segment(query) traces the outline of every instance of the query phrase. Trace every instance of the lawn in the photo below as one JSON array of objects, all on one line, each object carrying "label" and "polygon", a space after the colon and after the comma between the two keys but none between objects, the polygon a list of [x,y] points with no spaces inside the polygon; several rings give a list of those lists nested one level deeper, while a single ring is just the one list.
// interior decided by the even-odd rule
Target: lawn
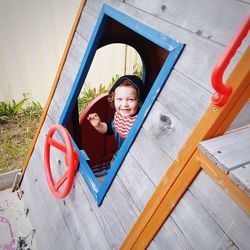
[{"label": "lawn", "polygon": [[[1,102],[0,125],[0,174],[3,173],[22,168],[24,162],[28,151],[35,133],[38,123],[42,113],[42,109],[40,105],[41,104],[33,103],[24,109],[20,109],[22,105],[19,105],[18,109],[14,109],[14,106],[18,106],[13,104],[7,106],[6,103]],[[3,106],[9,107],[4,110]]]}]

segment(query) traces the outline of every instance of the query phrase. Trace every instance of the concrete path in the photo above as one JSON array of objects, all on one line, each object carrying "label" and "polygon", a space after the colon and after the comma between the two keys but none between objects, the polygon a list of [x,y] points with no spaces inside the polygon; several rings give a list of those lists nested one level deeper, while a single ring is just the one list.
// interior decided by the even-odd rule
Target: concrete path
[{"label": "concrete path", "polygon": [[11,189],[7,189],[0,192],[0,249],[12,250],[17,249],[37,249],[35,243],[34,239],[35,233],[35,229],[33,229],[29,220],[28,213],[29,210],[25,207],[24,200],[20,191],[12,192]]}]

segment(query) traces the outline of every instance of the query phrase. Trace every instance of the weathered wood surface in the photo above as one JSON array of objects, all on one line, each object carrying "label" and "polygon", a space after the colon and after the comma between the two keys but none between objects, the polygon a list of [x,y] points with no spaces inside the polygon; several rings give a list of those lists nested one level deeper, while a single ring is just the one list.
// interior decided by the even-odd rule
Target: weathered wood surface
[{"label": "weathered wood surface", "polygon": [[229,129],[228,129],[229,131],[242,127],[246,126],[250,124],[250,100],[248,100],[248,101],[243,108],[234,121],[231,125]]},{"label": "weathered wood surface", "polygon": [[204,152],[206,156],[214,162],[223,172],[227,173],[232,180],[249,196],[250,190],[250,127],[246,127],[244,128],[230,132],[222,136],[211,139],[200,143],[199,148]]},{"label": "weathered wood surface", "polygon": [[70,53],[76,58],[79,63],[81,63],[85,51],[87,46],[87,42],[85,38],[81,36],[78,32],[75,32],[74,38],[71,45],[70,49]]},{"label": "weathered wood surface", "polygon": [[245,164],[250,162],[250,127],[246,127],[235,131],[230,132],[224,135],[211,139],[204,141],[200,143],[199,147],[207,156],[210,159],[217,165],[221,168],[223,172],[228,173],[233,170]]},{"label": "weathered wood surface", "polygon": [[11,188],[12,187],[14,182],[17,175],[20,175],[21,171],[19,168],[18,170],[14,170],[9,172],[0,174],[0,191]]},{"label": "weathered wood surface", "polygon": [[181,230],[173,219],[172,216],[170,216],[161,229],[150,244],[148,249],[155,249],[156,246],[158,250],[167,249],[172,249],[181,250],[185,249],[189,250],[190,249],[194,249],[186,238],[185,236],[185,232],[182,232]]},{"label": "weathered wood surface", "polygon": [[171,214],[172,217],[182,232],[184,232],[185,237],[194,249],[216,249],[218,248],[225,249],[234,244],[227,235],[217,224],[211,217],[207,212],[205,208],[201,206],[198,200],[188,191],[187,191]]},{"label": "weathered wood surface", "polygon": [[[227,44],[230,39],[239,25],[239,21],[246,15],[249,8],[249,3],[243,1],[239,2],[234,0],[226,0],[218,1],[214,0],[208,1],[204,0],[198,1],[192,1],[178,0],[180,1],[170,0],[166,1],[158,0],[154,1],[154,4],[147,4],[139,0],[125,0],[126,3],[150,14],[159,17],[168,23],[172,23],[180,27],[209,40],[217,42],[219,44]],[[243,43],[241,50],[242,51],[246,49],[250,42],[250,36]]]},{"label": "weathered wood surface", "polygon": [[[154,11],[149,11],[148,9],[156,8],[160,9],[162,4],[158,1],[153,4],[145,4],[140,1],[126,1],[127,4],[122,5],[117,1],[113,1],[111,0],[110,3],[122,11],[128,14],[134,18],[167,35],[181,42],[186,43],[186,46],[182,55],[175,67],[179,71],[197,84],[213,92],[213,90],[210,83],[211,73],[215,64],[222,54],[224,46],[228,44],[229,40],[224,40],[222,35],[221,38],[225,41],[219,43],[201,36],[196,33],[198,27],[194,31],[186,29],[185,22],[190,23],[193,19],[187,19],[183,22],[183,26],[179,25],[175,25],[175,22],[164,20],[164,15],[171,16],[170,12],[157,16],[158,18],[152,18],[152,15],[156,15]],[[249,4],[245,3],[241,3],[239,8],[235,8],[238,2],[234,0],[230,1],[220,0],[222,1],[214,1],[210,9],[211,10],[213,5],[213,11],[208,11],[206,11],[210,18],[206,19],[211,21],[212,16],[217,15],[222,19],[226,18],[225,23],[227,20],[230,25],[224,26],[220,21],[220,19],[215,23],[206,28],[210,28],[209,32],[212,33],[217,30],[230,37],[232,36],[237,26],[249,7]],[[228,73],[232,70],[241,53],[237,53],[235,57],[230,64],[226,72],[225,77],[227,77]],[[206,9],[200,7],[199,12],[197,8],[197,16]],[[229,13],[228,10],[232,10],[230,17],[226,15],[222,15],[221,13]],[[203,0],[204,6],[209,5],[209,1]],[[182,16],[186,15],[185,9],[179,8],[183,11]],[[202,22],[206,23],[204,17],[201,17]]]},{"label": "weathered wood surface", "polygon": [[[191,0],[190,5],[182,2],[174,7],[175,1],[155,1],[149,4],[140,1],[94,0],[86,3],[69,52],[54,96],[51,103],[49,111],[28,166],[22,186],[30,211],[31,220],[37,232],[37,244],[40,249],[118,249],[135,222],[144,208],[153,192],[192,130],[209,105],[212,89],[210,82],[211,71],[235,27],[249,6],[247,3],[238,1],[214,1],[210,7],[210,0],[204,0],[200,3]],[[76,174],[73,188],[67,198],[58,201],[52,196],[46,183],[43,164],[43,152],[45,136],[51,125],[58,122],[77,73],[101,7],[105,3],[167,35],[186,44],[184,51],[153,107],[124,162],[102,205],[98,207],[80,174]],[[231,242],[230,238],[240,246],[245,236],[240,236],[221,216],[222,210],[218,211],[216,207],[208,211],[204,209],[196,199],[197,195],[191,189],[178,208],[165,224],[150,245],[150,249],[162,249],[166,246],[170,249],[183,249],[196,248],[194,244],[199,239],[205,239],[199,245],[207,249],[205,242],[211,241],[209,246],[216,246],[226,247]],[[60,176],[64,170],[59,163],[64,161],[64,155],[55,150],[51,161],[57,170],[56,175]],[[230,208],[234,208],[233,212],[238,213],[234,203],[226,198],[225,204],[230,203]],[[242,226],[244,232],[249,232],[249,228],[240,220],[238,227]],[[192,230],[198,230],[197,234],[202,232],[199,228],[207,232],[199,238]],[[190,227],[187,223],[191,218],[198,228]],[[210,202],[207,207],[217,204],[209,196]],[[217,218],[222,221],[221,229],[217,224]],[[206,195],[212,192],[202,193],[200,200]],[[227,229],[231,230],[230,235],[226,233]],[[235,57],[238,59],[242,50]],[[186,206],[190,207],[185,214]],[[229,15],[227,10],[233,10]],[[247,219],[240,213],[241,218]],[[214,192],[221,192],[215,188]]]},{"label": "weathered wood surface", "polygon": [[235,169],[229,173],[230,178],[234,181],[234,183],[240,187],[247,195],[249,198],[250,196],[250,163],[246,164],[245,164],[240,167],[236,169]]},{"label": "weathered wood surface", "polygon": [[[62,73],[59,80],[58,84],[49,108],[47,115],[48,116],[55,122],[53,123],[58,123],[59,120],[65,105],[65,100],[67,100],[70,90],[72,86],[72,80],[71,80],[63,73]],[[63,103],[64,105],[61,104]]]},{"label": "weathered wood surface", "polygon": [[[167,220],[164,225],[155,238],[161,240],[161,246],[164,246],[170,242],[174,230],[170,227],[174,220],[174,222],[181,233],[177,233],[179,237],[183,232],[184,238],[187,243],[186,247],[180,242],[176,241],[172,243],[175,246],[167,249],[241,249],[249,249],[250,239],[249,240],[250,225],[250,221],[248,216],[231,198],[226,192],[203,171],[202,170],[176,207]],[[165,231],[162,231],[164,227]]]},{"label": "weathered wood surface", "polygon": [[213,180],[204,172],[206,171],[202,171],[190,187],[190,191],[196,198],[200,203],[206,210],[214,220],[226,233],[232,240],[239,249],[249,249],[250,241],[249,235],[250,231],[250,223],[249,216],[239,207],[237,203],[233,201],[229,195]]},{"label": "weathered wood surface", "polygon": [[[37,244],[38,249],[72,249],[75,245],[74,241],[70,233],[69,227],[63,215],[60,211],[57,201],[51,194],[46,183],[44,171],[42,161],[43,163],[43,155],[35,149],[30,160],[30,163],[34,171],[29,171],[25,174],[24,179],[22,184],[22,188],[24,191],[24,198],[26,201],[29,211],[30,218],[33,226],[36,231],[35,237]],[[39,137],[38,141],[42,146],[43,142],[42,137]]]}]

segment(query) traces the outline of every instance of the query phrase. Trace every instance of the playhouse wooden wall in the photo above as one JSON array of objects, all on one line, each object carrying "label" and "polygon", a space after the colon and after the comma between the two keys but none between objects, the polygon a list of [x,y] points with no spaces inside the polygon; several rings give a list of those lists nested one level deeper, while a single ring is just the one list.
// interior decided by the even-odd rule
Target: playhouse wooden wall
[{"label": "playhouse wooden wall", "polygon": [[[28,165],[21,187],[24,191],[24,196],[28,206],[32,225],[36,230],[36,238],[38,249],[118,249],[135,223],[161,179],[177,155],[183,144],[209,105],[212,91],[210,78],[213,67],[249,7],[248,2],[235,0],[199,0],[186,1],[182,0],[154,1],[127,0],[123,1],[113,0],[92,0],[86,2],[63,68],[60,78],[47,115]],[[58,122],[74,80],[103,3],[106,3],[124,13],[187,45],[158,98],[131,148],[101,206],[97,206],[88,188],[78,172],[74,184],[69,196],[62,200],[55,199],[50,192],[45,178],[43,160],[43,152],[45,136],[51,125]],[[225,248],[231,241],[231,236],[225,233],[204,207],[202,202],[213,205],[214,199],[222,201],[220,197],[232,208],[236,206],[228,197],[224,197],[221,190],[205,173],[201,172],[165,224],[151,243],[149,249],[185,249],[189,248],[204,249]],[[235,123],[234,127],[250,123],[244,111],[241,116]],[[244,42],[236,56],[236,61],[249,44],[249,37]],[[60,163],[57,157],[63,161],[63,157],[55,153],[51,163],[57,167]],[[171,120],[171,127],[166,125],[162,116],[168,116]],[[239,215],[243,220],[249,220],[243,212]],[[225,229],[230,225],[225,222]],[[199,222],[205,220],[204,224]],[[250,109],[245,108],[246,112]]]}]

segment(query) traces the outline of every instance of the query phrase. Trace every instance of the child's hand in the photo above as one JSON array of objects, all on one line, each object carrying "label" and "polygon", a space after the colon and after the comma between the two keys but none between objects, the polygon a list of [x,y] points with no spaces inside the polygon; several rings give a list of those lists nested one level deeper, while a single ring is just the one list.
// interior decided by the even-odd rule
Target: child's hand
[{"label": "child's hand", "polygon": [[93,127],[98,127],[100,125],[101,121],[99,116],[97,115],[99,114],[93,113],[91,114],[89,114],[87,118],[87,120],[89,120]]}]

